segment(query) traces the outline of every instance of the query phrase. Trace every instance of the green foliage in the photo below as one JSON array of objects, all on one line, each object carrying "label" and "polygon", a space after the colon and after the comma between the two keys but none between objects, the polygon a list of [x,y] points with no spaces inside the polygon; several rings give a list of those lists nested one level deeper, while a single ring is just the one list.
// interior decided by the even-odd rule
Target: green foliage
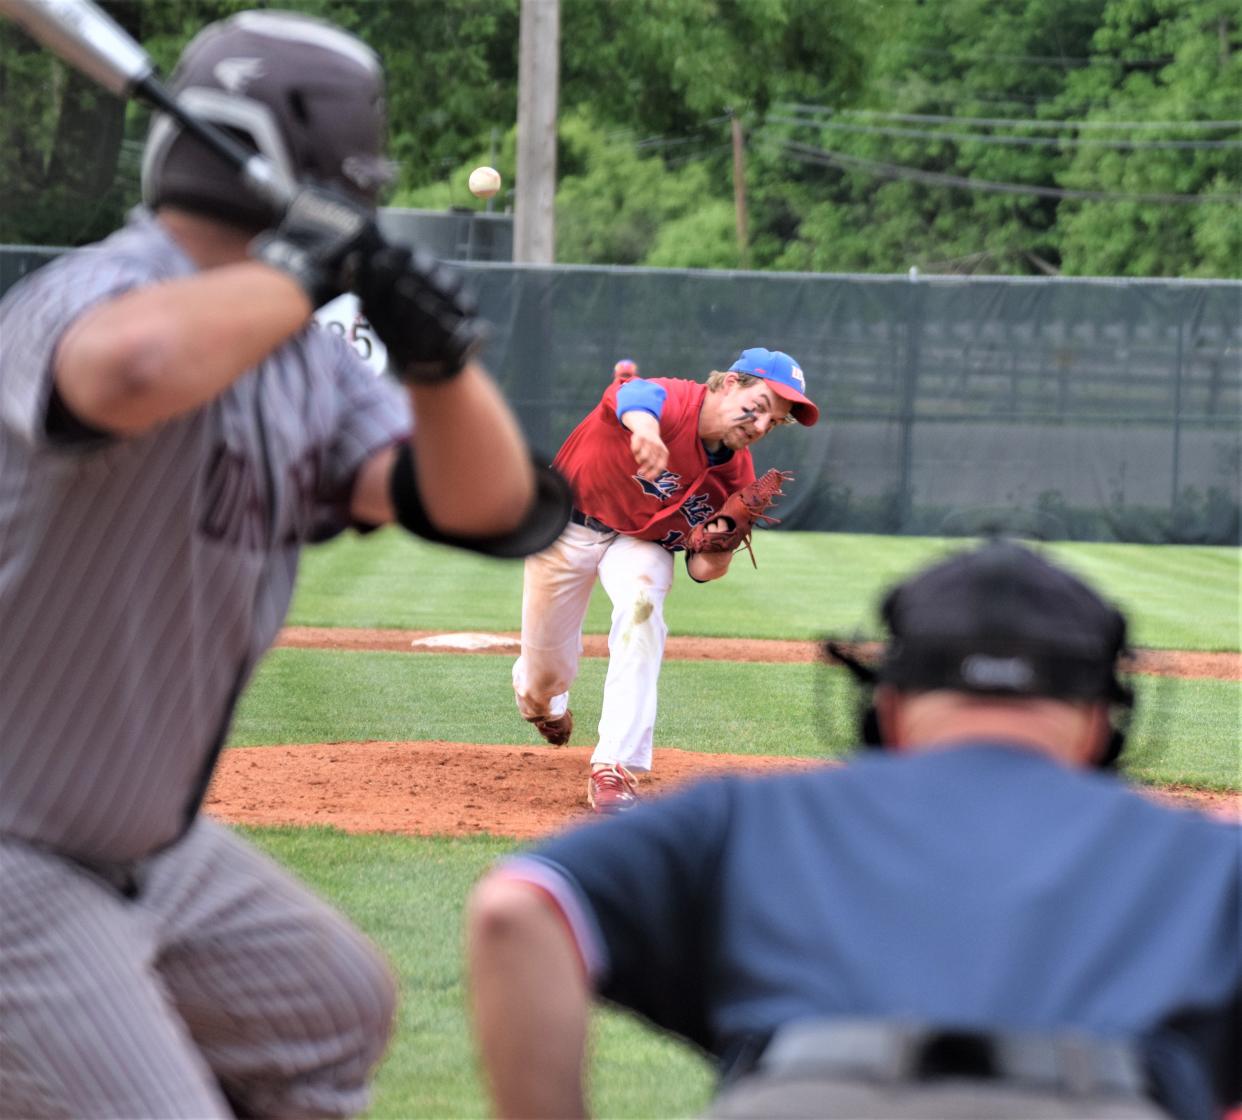
[{"label": "green foliage", "polygon": [[[516,117],[518,0],[398,0],[360,4],[350,0],[321,0],[318,11],[364,38],[382,55],[387,73],[392,157],[399,163],[401,186],[417,186],[438,179],[448,168],[460,164],[469,150],[485,150],[492,126],[507,127]],[[300,7],[315,10],[304,0]]]},{"label": "green foliage", "polygon": [[701,204],[690,212],[663,224],[658,231],[653,244],[643,263],[649,266],[713,269],[737,268],[742,264],[736,231],[735,210],[730,203],[719,200],[712,200]]},{"label": "green foliage", "polygon": [[[1192,206],[1137,202],[1065,204],[1059,217],[1067,274],[1242,276],[1242,220],[1236,198],[1242,188],[1242,159],[1237,148],[1170,152],[1126,151],[1082,147],[1061,176],[1065,185],[1132,193],[1143,192],[1234,196],[1235,202]],[[1138,120],[1235,120],[1242,93],[1242,62],[1239,11],[1230,0],[1199,0],[1187,5],[1163,0],[1109,0],[1092,45],[1117,61],[1070,73],[1059,103],[1060,111],[1093,121]],[[1194,132],[1195,138],[1237,140],[1236,129]],[[1143,132],[1144,140],[1186,134],[1173,128]]]},{"label": "green foliage", "polygon": [[[1035,196],[989,194],[901,179],[889,182],[874,170],[822,167],[816,174],[816,189],[803,214],[805,225],[784,247],[776,265],[824,270],[898,271],[915,264],[928,271],[1015,273],[1032,272],[1031,256],[1056,256],[1049,239],[1053,207]],[[954,4],[902,5],[901,31],[886,38],[872,55],[864,84],[866,105],[906,114],[991,117],[1027,115],[1013,107],[1056,92],[1062,74],[1053,57],[1084,54],[1099,1],[1056,0],[1020,5],[997,5],[986,0],[958,0]],[[908,124],[863,118],[850,122],[827,121],[821,132],[809,124],[769,131],[774,142],[790,139],[885,167],[995,181],[1051,184],[1058,156],[1054,148],[998,145],[959,137],[986,133],[965,126]],[[1048,58],[1048,63],[1020,64],[1017,59]]]},{"label": "green foliage", "polygon": [[627,0],[619,4],[596,0],[562,0],[562,105],[590,108],[599,118],[654,134],[686,134],[730,109],[740,113],[762,113],[776,100],[848,95],[855,89],[861,73],[866,25],[859,6],[842,0]]},{"label": "green foliage", "polygon": [[[1134,128],[1126,122],[1234,120],[1242,84],[1239,16],[1232,0],[1062,0],[853,3],[831,0],[562,0],[557,254],[563,262],[737,268],[729,117],[736,113],[745,130],[750,267],[781,270],[973,272],[1028,274],[1236,277],[1242,275],[1242,209],[1236,201],[1190,205],[1126,197],[1152,194],[1236,198],[1242,190],[1238,129]],[[500,208],[513,200],[519,0],[298,0],[296,7],[346,25],[379,50],[388,68],[391,148],[401,170],[394,205],[482,207],[465,190],[466,173],[480,162],[496,162],[507,182]],[[74,244],[101,235],[137,197],[137,152],[147,115],[92,89],[9,26],[0,27],[0,85],[7,109],[0,127],[0,240]],[[205,23],[263,0],[107,0],[167,73],[184,42]],[[970,185],[981,181],[1107,193],[1103,201],[987,191]],[[1082,122],[1087,126],[970,125],[967,117]],[[1236,145],[1212,149],[1142,147],[1190,137]],[[913,120],[843,115],[854,108],[922,115]],[[957,185],[919,178],[952,175]]]},{"label": "green foliage", "polygon": [[681,267],[737,267],[738,257],[732,205],[712,198],[713,181],[720,172],[719,166],[697,161],[671,171],[659,156],[640,155],[627,133],[608,132],[604,126],[580,110],[562,117],[560,131],[560,181],[557,194],[557,225],[558,259],[563,262],[674,265]]},{"label": "green foliage", "polygon": [[[0,19],[0,95],[4,107],[0,123],[0,242],[54,245],[80,243],[102,237],[118,224],[124,202],[116,177],[125,117],[125,105],[76,72],[66,68],[14,26]],[[116,4],[104,4],[124,20]],[[131,18],[130,30],[140,30]]]}]

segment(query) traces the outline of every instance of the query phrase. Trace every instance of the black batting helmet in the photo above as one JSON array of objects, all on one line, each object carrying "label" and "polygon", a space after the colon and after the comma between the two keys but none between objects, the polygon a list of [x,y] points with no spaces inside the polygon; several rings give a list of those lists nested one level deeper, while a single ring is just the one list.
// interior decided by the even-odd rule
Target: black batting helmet
[{"label": "black batting helmet", "polygon": [[[292,182],[307,180],[333,186],[373,207],[393,168],[384,156],[386,133],[383,72],[378,56],[360,39],[325,21],[292,11],[245,11],[206,27],[187,45],[169,81],[173,91],[192,113],[223,127],[270,160],[279,174]],[[172,205],[250,228],[267,226],[273,217],[267,204],[247,191],[235,170],[162,113],[152,120],[142,168],[143,199],[148,206]]]}]

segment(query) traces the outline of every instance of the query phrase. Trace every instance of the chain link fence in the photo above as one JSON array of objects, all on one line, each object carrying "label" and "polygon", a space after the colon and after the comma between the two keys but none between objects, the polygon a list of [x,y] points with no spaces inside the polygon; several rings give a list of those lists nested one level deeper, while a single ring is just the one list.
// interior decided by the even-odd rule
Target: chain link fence
[{"label": "chain link fence", "polygon": [[[971,536],[991,528],[1049,539],[1239,544],[1242,462],[1242,283],[1226,281],[1042,279],[705,272],[463,262],[494,331],[486,357],[533,444],[552,452],[600,397],[617,358],[634,358],[642,375],[701,379],[755,344],[785,350],[800,361],[823,418],[817,428],[784,428],[755,448],[756,466],[792,469],[797,476],[779,510],[786,529]],[[57,251],[13,246],[0,251],[0,292]]]}]

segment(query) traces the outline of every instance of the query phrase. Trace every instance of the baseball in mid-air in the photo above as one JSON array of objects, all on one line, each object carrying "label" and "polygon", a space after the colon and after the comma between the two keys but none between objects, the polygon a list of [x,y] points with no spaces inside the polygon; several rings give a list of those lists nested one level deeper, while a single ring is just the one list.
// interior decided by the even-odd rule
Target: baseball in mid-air
[{"label": "baseball in mid-air", "polygon": [[482,198],[489,198],[493,196],[499,191],[501,184],[501,176],[497,170],[489,166],[481,166],[474,169],[470,174],[468,182],[469,189],[474,196]]}]

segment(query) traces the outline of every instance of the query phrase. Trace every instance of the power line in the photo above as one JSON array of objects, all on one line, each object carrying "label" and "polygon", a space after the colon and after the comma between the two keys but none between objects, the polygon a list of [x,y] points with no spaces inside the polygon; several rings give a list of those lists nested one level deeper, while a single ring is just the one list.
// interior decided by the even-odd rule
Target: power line
[{"label": "power line", "polygon": [[868,89],[889,89],[908,96],[913,92],[925,97],[928,90],[934,91],[949,90],[953,99],[961,99],[989,103],[1019,105],[1035,105],[1058,101],[1064,97],[1063,91],[1044,96],[1032,95],[1026,96],[1010,90],[1008,96],[997,96],[974,90],[961,90],[961,79],[949,79],[945,81],[937,81],[920,75],[915,81],[900,81],[876,79],[868,81]]},{"label": "power line", "polygon": [[1065,119],[989,118],[928,114],[904,113],[880,110],[847,109],[841,110],[805,103],[789,102],[777,104],[777,108],[788,108],[798,112],[820,115],[889,119],[909,123],[959,124],[986,127],[1024,127],[1036,129],[1135,129],[1242,129],[1242,120],[1146,121],[1095,121]]},{"label": "power line", "polygon": [[1173,150],[1242,149],[1242,141],[1212,140],[1172,140],[1140,141],[1088,138],[1023,137],[861,125],[832,120],[810,120],[803,118],[768,115],[767,121],[857,134],[878,135],[926,140],[948,140],[1020,147],[1051,147],[1055,148],[1098,147],[1126,150],[1145,150],[1162,149]]},{"label": "power line", "polygon": [[1242,195],[1209,195],[1158,193],[1134,193],[1076,189],[993,181],[958,176],[853,156],[796,142],[763,137],[763,142],[776,144],[787,154],[808,162],[862,172],[884,178],[912,180],[932,185],[954,187],[976,191],[1083,200],[1144,202],[1177,205],[1192,205],[1218,203],[1242,203]]},{"label": "power line", "polygon": [[1151,68],[1168,65],[1173,61],[1172,55],[1155,58],[1126,58],[1119,56],[1107,56],[1095,55],[1086,57],[1078,56],[1009,54],[993,53],[973,55],[964,55],[944,48],[910,47],[911,52],[927,56],[950,58],[957,62],[970,63],[999,61],[1058,65],[1069,70],[1094,65],[1112,65]]},{"label": "power line", "polygon": [[[705,133],[688,136],[656,135],[637,140],[633,140],[634,129],[622,129],[602,134],[602,138],[609,142],[624,143],[640,152],[663,152],[666,166],[674,167],[730,147],[728,143],[721,144],[718,137]],[[704,128],[730,120],[727,115],[704,121],[700,127]],[[687,146],[697,146],[702,150],[697,153],[681,151],[674,156],[668,154],[672,149],[683,148]]]},{"label": "power line", "polygon": [[709,143],[719,138],[701,134],[688,137],[664,136],[649,137],[633,143],[633,147],[641,151],[656,150],[663,150],[688,145]]},{"label": "power line", "polygon": [[665,166],[671,169],[681,167],[697,160],[704,159],[722,152],[729,151],[732,147],[732,143],[728,142],[705,148],[697,152],[684,153],[675,158],[665,160]]},{"label": "power line", "polygon": [[[1063,89],[1042,95],[1034,94],[1025,95],[1012,89],[1003,96],[972,86],[966,88],[964,77],[953,77],[940,80],[921,74],[903,81],[874,78],[868,81],[868,90],[890,90],[901,97],[908,99],[912,96],[924,101],[929,100],[1034,106],[1066,102],[1067,92]],[[1110,95],[1108,100],[1086,100],[1084,108],[1120,109],[1141,115],[1146,106],[1130,102],[1120,102]],[[1179,127],[1189,122],[1166,122]],[[820,106],[810,106],[821,111],[833,112]],[[1075,94],[1074,101],[1084,101],[1080,94]],[[1038,122],[1023,120],[1024,125]],[[1149,127],[1148,122],[1143,122],[1141,127]],[[1229,126],[1237,122],[1222,122]]]},{"label": "power line", "polygon": [[672,147],[688,144],[709,142],[716,137],[704,134],[706,130],[730,120],[730,114],[722,114],[698,123],[690,133],[677,135],[669,134],[647,136],[640,139],[633,140],[636,130],[631,127],[615,129],[602,133],[601,138],[608,142],[623,141],[631,143],[638,150]]}]

